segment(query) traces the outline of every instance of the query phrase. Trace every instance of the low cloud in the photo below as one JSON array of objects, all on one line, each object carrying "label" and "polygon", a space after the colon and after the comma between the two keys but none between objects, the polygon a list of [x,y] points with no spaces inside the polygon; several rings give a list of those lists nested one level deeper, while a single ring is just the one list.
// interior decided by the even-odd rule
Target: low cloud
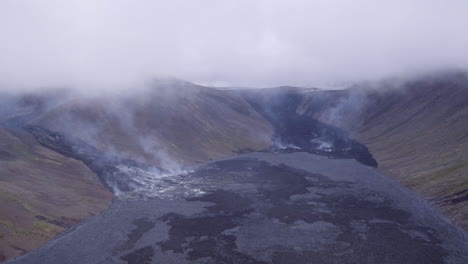
[{"label": "low cloud", "polygon": [[54,86],[69,86],[92,91],[104,89],[127,88],[142,84],[156,76],[173,76],[202,84],[252,86],[269,86],[286,84],[308,86],[359,80],[366,80],[452,68],[468,69],[468,15],[468,2],[461,0],[446,1],[438,0],[411,0],[375,1],[368,0],[264,1],[241,0],[237,1],[204,0],[200,1],[176,1],[73,0],[69,1],[51,0],[1,0],[0,8],[0,90]]}]

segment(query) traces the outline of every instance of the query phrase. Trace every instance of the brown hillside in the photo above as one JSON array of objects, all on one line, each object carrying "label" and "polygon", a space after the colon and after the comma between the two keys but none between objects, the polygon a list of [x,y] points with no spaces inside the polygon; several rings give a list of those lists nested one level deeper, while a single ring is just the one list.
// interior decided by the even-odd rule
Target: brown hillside
[{"label": "brown hillside", "polygon": [[239,96],[231,95],[219,90],[195,85],[183,82],[158,84],[146,91],[137,92],[130,95],[121,95],[104,98],[84,99],[76,99],[60,105],[48,111],[31,122],[45,127],[51,130],[64,133],[81,139],[103,150],[129,158],[165,167],[170,167],[176,164],[188,164],[228,156],[247,149],[259,150],[269,146],[272,132],[271,125],[257,113]]},{"label": "brown hillside", "polygon": [[298,108],[298,112],[305,114],[351,131],[353,136],[368,147],[378,162],[381,169],[422,195],[447,214],[462,227],[468,230],[468,77],[464,74],[448,74],[446,75],[401,82],[390,81],[367,87],[359,86],[356,90],[334,91],[324,91],[303,99],[302,103]]},{"label": "brown hillside", "polygon": [[109,206],[113,195],[103,187],[94,173],[89,170],[83,163],[63,156],[39,145],[32,136],[19,132],[0,128],[0,260],[20,255],[35,249],[58,233],[90,216],[97,214]]}]

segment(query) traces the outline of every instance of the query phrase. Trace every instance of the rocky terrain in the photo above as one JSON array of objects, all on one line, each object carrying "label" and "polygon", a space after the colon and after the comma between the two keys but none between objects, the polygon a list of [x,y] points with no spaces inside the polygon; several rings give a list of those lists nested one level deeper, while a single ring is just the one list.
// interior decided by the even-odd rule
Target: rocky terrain
[{"label": "rocky terrain", "polygon": [[[417,196],[395,182],[390,177],[411,188],[465,229],[467,222],[467,155],[468,78],[463,74],[449,74],[430,78],[400,81],[392,80],[375,84],[360,84],[348,90],[322,90],[309,88],[285,87],[252,90],[209,88],[178,80],[157,80],[146,89],[104,96],[83,96],[59,90],[38,94],[2,96],[0,140],[1,187],[0,252],[4,259],[29,252],[65,229],[91,216],[99,215],[74,227],[15,263],[79,263],[80,258],[87,255],[86,263],[305,263],[317,261],[323,263],[345,263],[359,260],[363,263],[463,263],[466,258],[466,234]],[[98,236],[96,230],[105,230],[109,236]],[[97,215],[109,206],[113,192],[113,205],[102,214]],[[82,250],[74,252],[70,245],[77,245]],[[284,239],[280,241],[273,239],[278,235]],[[243,154],[243,159],[231,158]],[[310,232],[306,239],[300,235]],[[382,175],[375,167],[389,175]]]},{"label": "rocky terrain", "polygon": [[[165,167],[176,171],[183,165],[233,155],[240,152],[253,149],[259,150],[270,146],[272,127],[241,98],[225,95],[217,90],[182,82],[176,85],[172,82],[172,87],[163,84],[155,85],[153,89],[135,94],[110,97],[87,97],[74,95],[61,89],[22,95],[5,94],[1,96],[0,160],[1,166],[0,203],[0,252],[2,260],[29,252],[69,227],[99,213],[109,206],[113,195],[121,186],[119,177],[113,177],[111,172],[104,176],[102,172],[109,168],[101,166],[101,160],[112,159],[125,165],[124,160],[132,159],[132,164],[146,163]],[[78,160],[80,155],[70,156],[66,149],[55,148],[37,140],[36,134],[46,128],[73,139],[76,147],[82,151],[94,152],[94,156],[82,161]],[[117,180],[111,187],[106,180],[107,176]],[[177,93],[170,88],[177,88]]]},{"label": "rocky terrain", "polygon": [[76,226],[47,243],[42,248],[8,263],[128,263],[132,264],[153,263],[316,263],[465,263],[468,258],[467,241],[464,233],[413,193],[374,168],[360,164],[351,159],[332,159],[302,152],[280,153],[263,153],[246,154],[236,157],[202,164],[189,168],[185,174],[164,179],[159,178],[159,193],[152,191],[152,197],[138,196],[122,197],[115,201],[111,207],[100,215]]}]

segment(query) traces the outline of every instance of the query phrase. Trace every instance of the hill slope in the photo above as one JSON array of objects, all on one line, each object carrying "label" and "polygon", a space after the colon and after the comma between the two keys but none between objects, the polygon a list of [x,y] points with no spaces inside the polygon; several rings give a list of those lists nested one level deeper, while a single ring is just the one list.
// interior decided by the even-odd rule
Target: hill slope
[{"label": "hill slope", "polygon": [[98,214],[110,205],[112,194],[103,187],[96,175],[81,162],[65,157],[38,144],[32,136],[22,132],[6,129],[0,129],[0,260],[17,256],[36,248],[58,233],[90,216]]},{"label": "hill slope", "polygon": [[356,90],[333,91],[323,91],[304,97],[297,109],[298,113],[310,116],[350,131],[355,139],[367,146],[378,162],[381,169],[433,202],[437,207],[445,212],[464,228],[468,230],[468,78],[466,74],[457,73],[400,82],[390,81],[372,86],[359,86]]},{"label": "hill slope", "polygon": [[115,157],[127,158],[175,170],[183,165],[232,155],[250,149],[258,150],[270,147],[272,127],[240,97],[227,94],[221,91],[180,81],[156,83],[150,89],[102,97],[88,97],[78,96],[62,91],[54,91],[37,94],[0,96],[5,103],[1,109],[0,126],[0,260],[23,254],[39,246],[58,233],[90,216],[98,214],[110,204],[113,195],[106,190],[95,173],[80,161],[62,155],[52,149],[39,144],[24,126],[40,126],[79,140],[96,148]]},{"label": "hill slope", "polygon": [[446,79],[435,80],[427,82],[416,82],[408,83],[403,94],[398,91],[390,91],[383,95],[371,94],[370,98],[374,101],[365,108],[365,113],[380,113],[366,116],[363,126],[356,130],[356,138],[367,144],[382,166],[383,170],[398,178],[401,182],[417,191],[433,201],[440,208],[451,216],[466,229],[468,229],[468,79],[451,77]]},{"label": "hill slope", "polygon": [[101,98],[73,99],[57,106],[28,122],[51,130],[76,137],[99,148],[99,149],[129,158],[164,167],[172,167],[178,164],[188,164],[231,155],[246,149],[258,150],[268,147],[271,143],[272,126],[258,114],[242,98],[228,94],[218,90],[180,81],[156,83],[150,89],[129,94],[117,95]]}]

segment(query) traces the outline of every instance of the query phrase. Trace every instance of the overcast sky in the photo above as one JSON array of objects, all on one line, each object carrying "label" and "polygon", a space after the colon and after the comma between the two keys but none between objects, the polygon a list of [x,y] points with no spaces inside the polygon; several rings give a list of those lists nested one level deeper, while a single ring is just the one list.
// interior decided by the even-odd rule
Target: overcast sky
[{"label": "overcast sky", "polygon": [[169,0],[165,1],[149,0],[0,0],[0,88],[21,86],[36,87],[47,85],[72,85],[83,89],[87,87],[123,87],[157,76],[172,76],[206,84],[265,86],[287,84],[300,85],[370,79],[449,68],[468,68],[468,1],[464,0],[348,0],[270,1],[240,0]]}]

